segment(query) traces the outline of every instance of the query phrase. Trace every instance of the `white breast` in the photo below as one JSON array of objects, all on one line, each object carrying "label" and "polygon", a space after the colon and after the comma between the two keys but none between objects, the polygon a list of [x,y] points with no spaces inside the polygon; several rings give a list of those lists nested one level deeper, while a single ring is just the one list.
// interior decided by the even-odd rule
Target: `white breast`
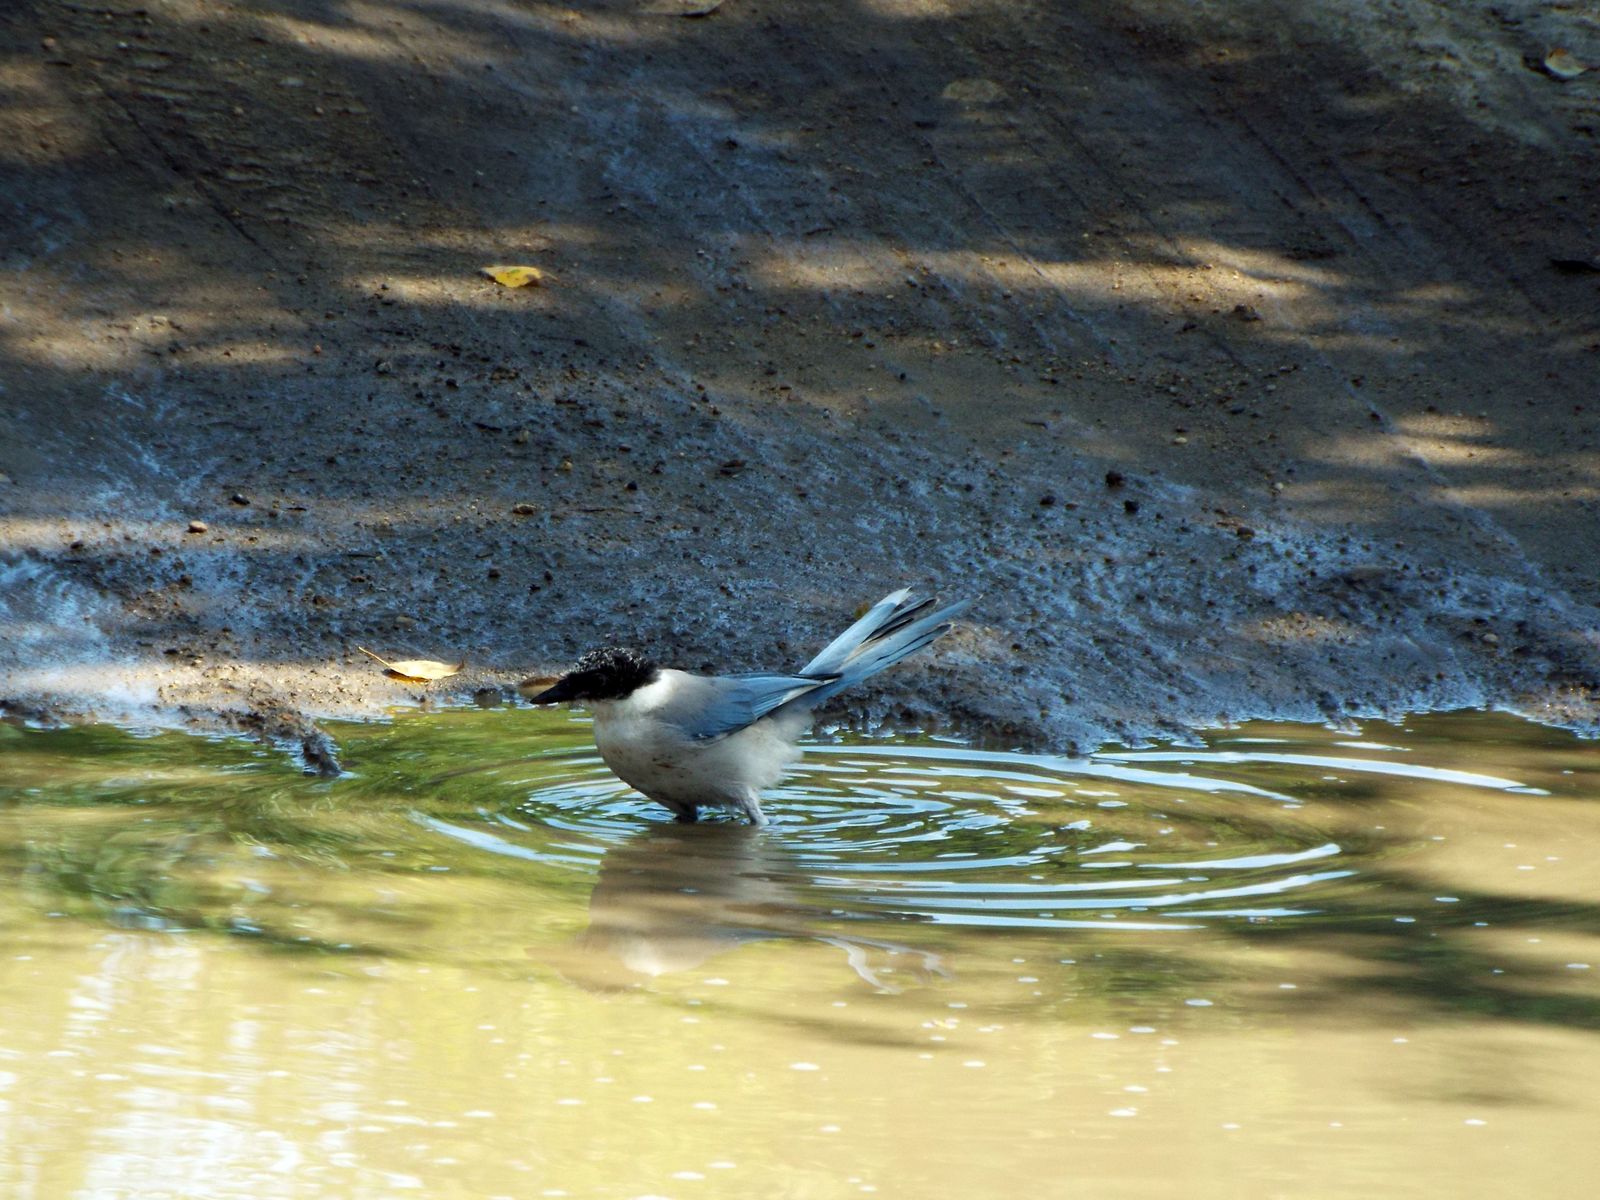
[{"label": "white breast", "polygon": [[804,726],[804,721],[763,719],[731,735],[706,742],[689,738],[678,725],[662,718],[665,712],[680,712],[705,681],[677,671],[662,671],[659,679],[622,700],[594,704],[594,736],[603,760],[620,778],[643,794],[673,808],[720,805],[740,807],[759,819],[758,793],[779,782],[787,765],[797,756],[795,738]]}]

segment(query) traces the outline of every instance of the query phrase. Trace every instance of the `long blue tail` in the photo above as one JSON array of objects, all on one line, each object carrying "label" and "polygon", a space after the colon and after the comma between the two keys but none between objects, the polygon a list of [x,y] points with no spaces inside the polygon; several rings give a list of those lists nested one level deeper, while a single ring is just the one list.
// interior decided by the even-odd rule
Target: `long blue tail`
[{"label": "long blue tail", "polygon": [[799,671],[802,676],[837,676],[792,702],[808,708],[892,665],[931,643],[951,628],[950,620],[968,607],[970,600],[963,600],[935,609],[936,598],[916,599],[907,588],[886,595]]}]

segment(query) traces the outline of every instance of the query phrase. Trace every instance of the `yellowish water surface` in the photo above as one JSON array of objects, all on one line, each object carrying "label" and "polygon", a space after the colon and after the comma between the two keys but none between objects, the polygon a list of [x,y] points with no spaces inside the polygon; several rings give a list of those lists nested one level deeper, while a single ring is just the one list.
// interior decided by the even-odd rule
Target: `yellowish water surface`
[{"label": "yellowish water surface", "polygon": [[1474,1197],[1590,1195],[1600,1165],[1600,750],[1503,715],[1462,714],[1342,731],[1270,724],[1219,732],[1203,746],[1110,751],[1083,760],[980,751],[941,739],[822,740],[770,804],[774,827],[676,826],[605,773],[573,715],[501,711],[418,714],[337,730],[350,772],[333,782],[302,777],[284,756],[239,740],[97,728],[47,731],[0,725],[0,1196],[22,1200],[153,1198],[640,1197]]}]

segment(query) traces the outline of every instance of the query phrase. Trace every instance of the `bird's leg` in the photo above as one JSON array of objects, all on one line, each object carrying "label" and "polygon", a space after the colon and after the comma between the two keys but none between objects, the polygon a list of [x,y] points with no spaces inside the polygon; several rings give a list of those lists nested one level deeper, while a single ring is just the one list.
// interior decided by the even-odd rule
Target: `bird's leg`
[{"label": "bird's leg", "polygon": [[753,824],[759,827],[770,823],[761,808],[758,794],[753,790],[746,790],[739,800],[739,806]]},{"label": "bird's leg", "polygon": [[690,805],[675,804],[671,806],[675,812],[677,823],[692,824],[698,822],[698,806]]}]

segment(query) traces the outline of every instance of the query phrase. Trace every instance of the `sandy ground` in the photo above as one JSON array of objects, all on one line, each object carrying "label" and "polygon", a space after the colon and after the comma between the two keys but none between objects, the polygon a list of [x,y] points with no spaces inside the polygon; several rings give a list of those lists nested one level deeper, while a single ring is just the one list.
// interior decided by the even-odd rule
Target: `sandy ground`
[{"label": "sandy ground", "polygon": [[[1401,0],[1317,4],[731,0],[698,19],[619,0],[570,7],[520,0],[20,2],[0,11],[0,263],[0,695],[13,715],[222,722],[331,751],[311,722],[415,700],[353,649],[470,662],[434,699],[485,699],[601,640],[633,640],[676,666],[739,669],[798,664],[863,602],[905,582],[983,597],[960,633],[837,708],[850,719],[937,722],[986,738],[1071,749],[1255,716],[1310,718],[1495,704],[1595,731],[1600,670],[1600,69],[1565,82],[1533,68],[1553,45],[1600,65],[1600,20],[1589,5]],[[478,273],[494,262],[539,266],[544,287],[506,290]]]}]

